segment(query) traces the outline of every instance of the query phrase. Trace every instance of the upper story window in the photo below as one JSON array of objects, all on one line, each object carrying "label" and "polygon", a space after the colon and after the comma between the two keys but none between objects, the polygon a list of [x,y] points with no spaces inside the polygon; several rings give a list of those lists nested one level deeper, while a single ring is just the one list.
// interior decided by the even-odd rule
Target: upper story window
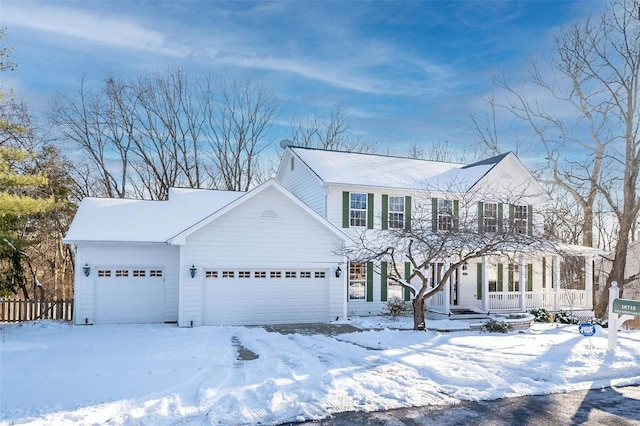
[{"label": "upper story window", "polygon": [[486,232],[491,232],[495,233],[498,232],[498,203],[484,203],[483,218],[483,230]]},{"label": "upper story window", "polygon": [[389,228],[401,229],[405,227],[405,197],[401,196],[389,196],[388,201],[388,220]]},{"label": "upper story window", "polygon": [[528,206],[524,205],[514,205],[513,208],[513,233],[518,234],[527,234],[528,222]]},{"label": "upper story window", "polygon": [[444,231],[453,230],[454,226],[454,203],[452,200],[438,199],[437,206],[437,230]]},{"label": "upper story window", "polygon": [[367,224],[367,194],[363,193],[350,193],[349,225],[356,227],[365,227]]}]

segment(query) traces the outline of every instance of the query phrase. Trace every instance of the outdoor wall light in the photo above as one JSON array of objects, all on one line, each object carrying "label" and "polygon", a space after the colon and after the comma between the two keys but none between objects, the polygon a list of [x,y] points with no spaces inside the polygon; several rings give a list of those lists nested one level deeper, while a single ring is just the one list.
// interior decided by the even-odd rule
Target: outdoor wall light
[{"label": "outdoor wall light", "polygon": [[191,265],[193,266],[189,269],[191,278],[195,278],[195,277],[197,270],[197,269],[194,264]]},{"label": "outdoor wall light", "polygon": [[342,273],[342,270],[339,265],[335,271],[335,275],[338,279],[340,277]]},{"label": "outdoor wall light", "polygon": [[83,272],[86,278],[87,277],[90,275],[90,267],[86,262],[85,264],[82,268]]}]

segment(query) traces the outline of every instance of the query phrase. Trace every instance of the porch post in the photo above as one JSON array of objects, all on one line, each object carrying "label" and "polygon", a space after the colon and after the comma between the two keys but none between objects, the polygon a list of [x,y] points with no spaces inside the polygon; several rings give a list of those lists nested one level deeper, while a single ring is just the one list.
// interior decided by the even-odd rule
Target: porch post
[{"label": "porch post", "polygon": [[586,304],[585,309],[593,309],[593,258],[590,256],[584,256],[585,266],[584,264],[585,272],[585,283],[584,287],[586,292],[586,297],[585,302]]},{"label": "porch post", "polygon": [[520,311],[526,311],[526,292],[525,294],[526,286],[525,279],[526,275],[525,272],[526,266],[525,262],[524,257],[521,257],[519,263],[519,294],[520,298],[519,303]]},{"label": "porch post", "polygon": [[553,256],[552,261],[553,275],[552,282],[553,280],[554,296],[555,294],[554,301],[554,310],[559,311],[560,309],[560,261],[558,256]]},{"label": "porch post", "polygon": [[[445,313],[450,314],[451,288],[451,277],[446,282],[444,288],[443,287],[444,296],[443,300],[444,304],[443,308]],[[445,259],[443,262],[443,273],[449,270],[449,262]]]},{"label": "porch post", "polygon": [[487,256],[482,256],[481,268],[482,274],[481,278],[482,282],[482,310],[486,313],[489,309],[489,291],[488,293],[489,287],[488,283],[487,264]]}]

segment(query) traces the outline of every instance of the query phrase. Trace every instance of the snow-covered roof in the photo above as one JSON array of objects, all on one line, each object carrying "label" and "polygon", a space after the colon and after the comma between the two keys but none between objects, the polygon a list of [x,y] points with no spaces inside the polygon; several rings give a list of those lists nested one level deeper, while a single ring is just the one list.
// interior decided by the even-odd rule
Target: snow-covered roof
[{"label": "snow-covered roof", "polygon": [[198,222],[242,196],[245,192],[171,188],[168,201],[154,201],[125,199],[87,198],[83,199],[66,236],[64,242],[71,243],[85,241],[161,242],[165,242],[170,238]]},{"label": "snow-covered roof", "polygon": [[454,185],[467,190],[485,175],[499,161],[481,162],[465,166],[464,164],[423,160],[383,155],[344,152],[298,147],[290,147],[291,151],[298,157],[323,181],[327,183],[351,185],[411,189],[447,189]]}]

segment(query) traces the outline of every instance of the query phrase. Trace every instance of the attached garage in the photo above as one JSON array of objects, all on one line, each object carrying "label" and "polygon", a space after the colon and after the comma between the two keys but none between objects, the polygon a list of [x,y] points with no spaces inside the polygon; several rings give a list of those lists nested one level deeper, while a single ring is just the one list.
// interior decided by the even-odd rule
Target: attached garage
[{"label": "attached garage", "polygon": [[74,320],[76,324],[149,323],[176,322],[182,327],[206,325],[246,325],[327,322],[346,316],[346,279],[335,271],[346,266],[346,256],[336,253],[345,243],[345,234],[294,196],[275,181],[271,180],[246,193],[187,189],[170,189],[168,201],[153,201],[86,198],[82,202],[64,242],[75,245],[76,255]]},{"label": "attached garage", "polygon": [[160,323],[164,321],[165,290],[164,285],[164,274],[162,268],[151,268],[101,267],[96,270],[95,287],[95,322],[103,324],[112,323]]},{"label": "attached garage", "polygon": [[306,269],[302,270],[288,269],[209,269],[204,270],[204,324],[237,325],[252,325],[261,324],[326,322],[329,315],[329,294],[328,271],[321,269]]}]

